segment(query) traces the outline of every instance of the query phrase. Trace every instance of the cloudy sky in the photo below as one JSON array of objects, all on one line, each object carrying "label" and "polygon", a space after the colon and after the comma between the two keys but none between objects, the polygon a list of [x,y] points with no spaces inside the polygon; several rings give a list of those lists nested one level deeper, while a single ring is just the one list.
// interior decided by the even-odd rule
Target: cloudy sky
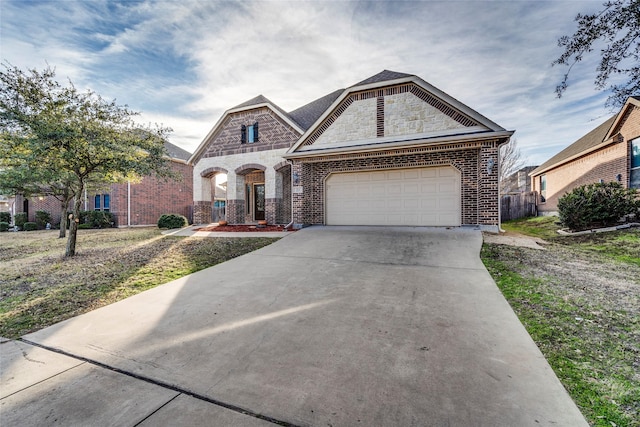
[{"label": "cloudy sky", "polygon": [[68,78],[78,87],[89,89],[143,113],[139,121],[163,124],[174,129],[170,140],[192,153],[224,111],[261,93],[288,112],[336,89],[348,87],[385,69],[415,74],[509,130],[515,130],[517,142],[528,164],[539,164],[614,114],[603,106],[607,95],[593,89],[597,57],[590,58],[573,69],[568,92],[559,100],[553,92],[567,68],[550,64],[561,52],[556,39],[574,33],[576,14],[601,10],[602,1],[382,1],[214,1],[164,0],[160,1],[60,0],[44,1],[0,0],[0,55],[2,60],[24,69],[55,67],[59,81]]}]

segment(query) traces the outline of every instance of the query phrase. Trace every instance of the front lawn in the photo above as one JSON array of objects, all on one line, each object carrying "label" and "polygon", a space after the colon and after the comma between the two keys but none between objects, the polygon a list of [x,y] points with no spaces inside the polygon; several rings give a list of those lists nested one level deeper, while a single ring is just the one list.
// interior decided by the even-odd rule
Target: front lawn
[{"label": "front lawn", "polygon": [[77,256],[70,258],[63,258],[66,239],[57,239],[58,231],[6,232],[0,234],[0,337],[15,338],[80,314],[117,301],[164,283],[255,250],[274,242],[275,238],[187,238],[161,235],[157,228],[134,228],[130,229],[82,230],[78,234]]},{"label": "front lawn", "polygon": [[607,233],[596,233],[580,236],[566,237],[557,235],[556,218],[540,217],[506,223],[502,227],[510,232],[530,235],[546,239],[545,250],[540,250],[485,243],[480,256],[504,295],[558,376],[591,425],[602,426],[640,426],[640,229],[630,229]]}]

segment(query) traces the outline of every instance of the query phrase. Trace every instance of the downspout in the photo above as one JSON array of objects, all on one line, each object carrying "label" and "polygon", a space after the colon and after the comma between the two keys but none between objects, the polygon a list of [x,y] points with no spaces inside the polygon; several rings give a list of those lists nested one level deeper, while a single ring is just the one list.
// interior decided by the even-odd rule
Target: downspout
[{"label": "downspout", "polygon": [[87,190],[85,187],[84,192],[84,210],[87,211],[88,209],[88,201],[87,194]]},{"label": "downspout", "polygon": [[294,221],[294,216],[293,187],[294,182],[293,179],[293,165],[292,161],[288,160],[285,161],[290,164],[291,168],[290,179],[291,185],[290,183],[291,199],[291,221],[283,228],[286,230],[293,225]]},{"label": "downspout", "polygon": [[130,207],[131,201],[131,184],[129,179],[127,182],[127,227],[131,227],[131,211]]},{"label": "downspout", "polygon": [[501,161],[501,157],[500,153],[501,147],[509,143],[510,143],[510,137],[506,141],[501,144],[498,144],[497,166],[498,182],[498,234],[506,232],[502,228],[501,216],[501,212],[502,208],[501,207],[502,203],[501,200],[502,196],[500,191],[501,185],[501,167],[502,169]]}]

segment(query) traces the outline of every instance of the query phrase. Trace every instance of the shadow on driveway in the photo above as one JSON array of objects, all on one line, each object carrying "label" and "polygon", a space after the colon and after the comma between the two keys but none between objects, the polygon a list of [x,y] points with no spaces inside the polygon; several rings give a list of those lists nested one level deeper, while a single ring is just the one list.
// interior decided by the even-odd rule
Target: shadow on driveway
[{"label": "shadow on driveway", "polygon": [[[265,248],[23,337],[27,341],[80,358],[90,367],[108,367],[133,381],[145,380],[157,390],[159,404],[140,419],[151,425],[200,424],[267,425],[274,422],[286,425],[338,426],[485,425],[489,426],[562,425],[588,425],[497,288],[478,257],[483,238],[478,230],[460,228],[311,227],[289,235]],[[35,414],[28,409],[30,387],[3,400],[8,415],[22,413],[29,421],[46,423],[45,413],[65,413],[62,401]]]}]

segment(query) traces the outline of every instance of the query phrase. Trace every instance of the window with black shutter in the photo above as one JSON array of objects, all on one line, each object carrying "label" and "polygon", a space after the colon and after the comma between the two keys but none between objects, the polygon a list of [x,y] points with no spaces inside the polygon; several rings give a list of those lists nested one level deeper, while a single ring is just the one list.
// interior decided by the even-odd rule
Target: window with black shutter
[{"label": "window with black shutter", "polygon": [[242,125],[241,128],[241,143],[243,144],[247,142],[247,127],[244,125]]}]

